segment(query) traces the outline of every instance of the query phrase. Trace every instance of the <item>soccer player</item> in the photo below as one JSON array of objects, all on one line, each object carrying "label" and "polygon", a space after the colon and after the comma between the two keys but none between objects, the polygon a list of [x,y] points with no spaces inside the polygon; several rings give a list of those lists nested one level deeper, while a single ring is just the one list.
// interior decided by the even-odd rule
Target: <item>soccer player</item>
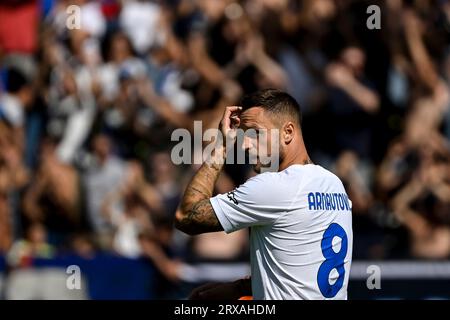
[{"label": "soccer player", "polygon": [[[192,299],[237,299],[242,296],[252,295],[254,300],[285,299],[347,299],[347,288],[351,263],[353,238],[352,229],[351,203],[339,178],[322,167],[311,162],[302,137],[300,107],[291,95],[278,90],[266,89],[244,97],[240,106],[227,107],[220,124],[222,136],[234,136],[237,129],[263,131],[279,130],[279,166],[277,172],[261,172],[264,167],[258,155],[254,170],[259,173],[231,192],[212,197],[215,183],[222,169],[228,146],[224,144],[216,148],[211,160],[204,163],[188,185],[176,215],[175,225],[179,229],[191,235],[209,232],[224,231],[229,233],[245,228],[250,228],[251,278],[238,280],[231,283],[215,285],[209,284],[193,291]],[[249,135],[244,137],[242,148],[251,153],[257,137]],[[271,137],[267,134],[269,146]]]}]

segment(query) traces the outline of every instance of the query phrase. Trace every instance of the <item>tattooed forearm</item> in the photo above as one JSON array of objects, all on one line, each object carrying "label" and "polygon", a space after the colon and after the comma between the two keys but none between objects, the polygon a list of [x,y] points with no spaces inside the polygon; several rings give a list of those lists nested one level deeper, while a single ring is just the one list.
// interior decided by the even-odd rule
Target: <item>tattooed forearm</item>
[{"label": "tattooed forearm", "polygon": [[219,231],[223,230],[215,214],[209,199],[212,195],[215,183],[220,174],[223,165],[217,164],[209,164],[205,163],[195,175],[187,187],[181,202],[180,208],[177,212],[176,217],[175,226],[180,230],[191,235],[196,234]]},{"label": "tattooed forearm", "polygon": [[205,199],[198,202],[189,209],[184,216],[181,221],[177,220],[176,225],[177,228],[186,233],[192,235],[209,232],[221,231],[223,229],[216,217],[213,209],[209,200],[210,199]]}]

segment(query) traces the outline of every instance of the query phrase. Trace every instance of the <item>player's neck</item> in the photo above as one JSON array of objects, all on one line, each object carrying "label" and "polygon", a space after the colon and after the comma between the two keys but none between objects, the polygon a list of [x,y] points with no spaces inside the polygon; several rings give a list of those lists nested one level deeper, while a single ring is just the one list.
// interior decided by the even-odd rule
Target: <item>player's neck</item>
[{"label": "player's neck", "polygon": [[281,171],[287,168],[292,165],[297,164],[305,165],[309,164],[313,164],[307,152],[305,145],[302,143],[297,147],[292,149],[290,153],[289,151],[285,156],[282,162],[279,167],[279,171]]}]

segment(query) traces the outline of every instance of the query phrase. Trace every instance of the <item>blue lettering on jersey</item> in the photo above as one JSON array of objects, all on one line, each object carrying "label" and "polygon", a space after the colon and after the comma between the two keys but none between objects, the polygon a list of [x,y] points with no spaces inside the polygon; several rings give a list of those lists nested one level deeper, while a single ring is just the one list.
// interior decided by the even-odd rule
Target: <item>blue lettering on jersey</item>
[{"label": "blue lettering on jersey", "polygon": [[308,200],[310,210],[312,207],[315,211],[316,209],[316,204],[314,195],[312,192],[308,194]]},{"label": "blue lettering on jersey", "polygon": [[330,193],[310,192],[308,195],[308,204],[309,210],[338,210],[342,211],[346,210],[350,210],[350,206],[348,196],[344,193]]},{"label": "blue lettering on jersey", "polygon": [[323,202],[322,194],[318,192],[316,192],[315,194],[316,206],[317,204],[317,209],[322,209],[323,211],[323,206],[324,200]]},{"label": "blue lettering on jersey", "polygon": [[325,194],[326,198],[326,210],[330,210],[331,209],[330,198],[330,194],[328,193]]},{"label": "blue lettering on jersey", "polygon": [[330,198],[331,209],[332,208],[334,210],[336,210],[335,196],[336,194],[334,193],[330,195],[331,200]]}]

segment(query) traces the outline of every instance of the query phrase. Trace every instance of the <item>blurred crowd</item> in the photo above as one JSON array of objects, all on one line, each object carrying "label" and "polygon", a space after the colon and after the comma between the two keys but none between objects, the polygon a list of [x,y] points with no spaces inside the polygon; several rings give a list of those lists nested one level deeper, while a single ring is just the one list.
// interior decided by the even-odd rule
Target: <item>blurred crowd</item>
[{"label": "blurred crowd", "polygon": [[[450,0],[397,0],[375,1],[329,0],[41,0],[3,0],[0,5],[0,252],[6,255],[11,268],[25,266],[33,256],[47,257],[71,251],[89,259],[102,250],[131,258],[144,257],[151,260],[167,283],[179,282],[182,263],[248,261],[247,232],[207,234],[191,238],[173,230],[172,221],[183,189],[198,165],[174,165],[171,159],[171,134],[177,127],[193,131],[193,120],[201,120],[203,130],[217,126],[225,106],[237,104],[243,94],[270,87],[286,90],[297,99],[302,108],[304,137],[313,162],[332,170],[342,179],[353,203],[355,241],[354,259],[448,259],[450,253]],[[247,166],[227,165],[215,188],[218,193],[229,192],[253,174]],[[369,29],[367,7],[374,4],[380,7],[380,29]]]}]

